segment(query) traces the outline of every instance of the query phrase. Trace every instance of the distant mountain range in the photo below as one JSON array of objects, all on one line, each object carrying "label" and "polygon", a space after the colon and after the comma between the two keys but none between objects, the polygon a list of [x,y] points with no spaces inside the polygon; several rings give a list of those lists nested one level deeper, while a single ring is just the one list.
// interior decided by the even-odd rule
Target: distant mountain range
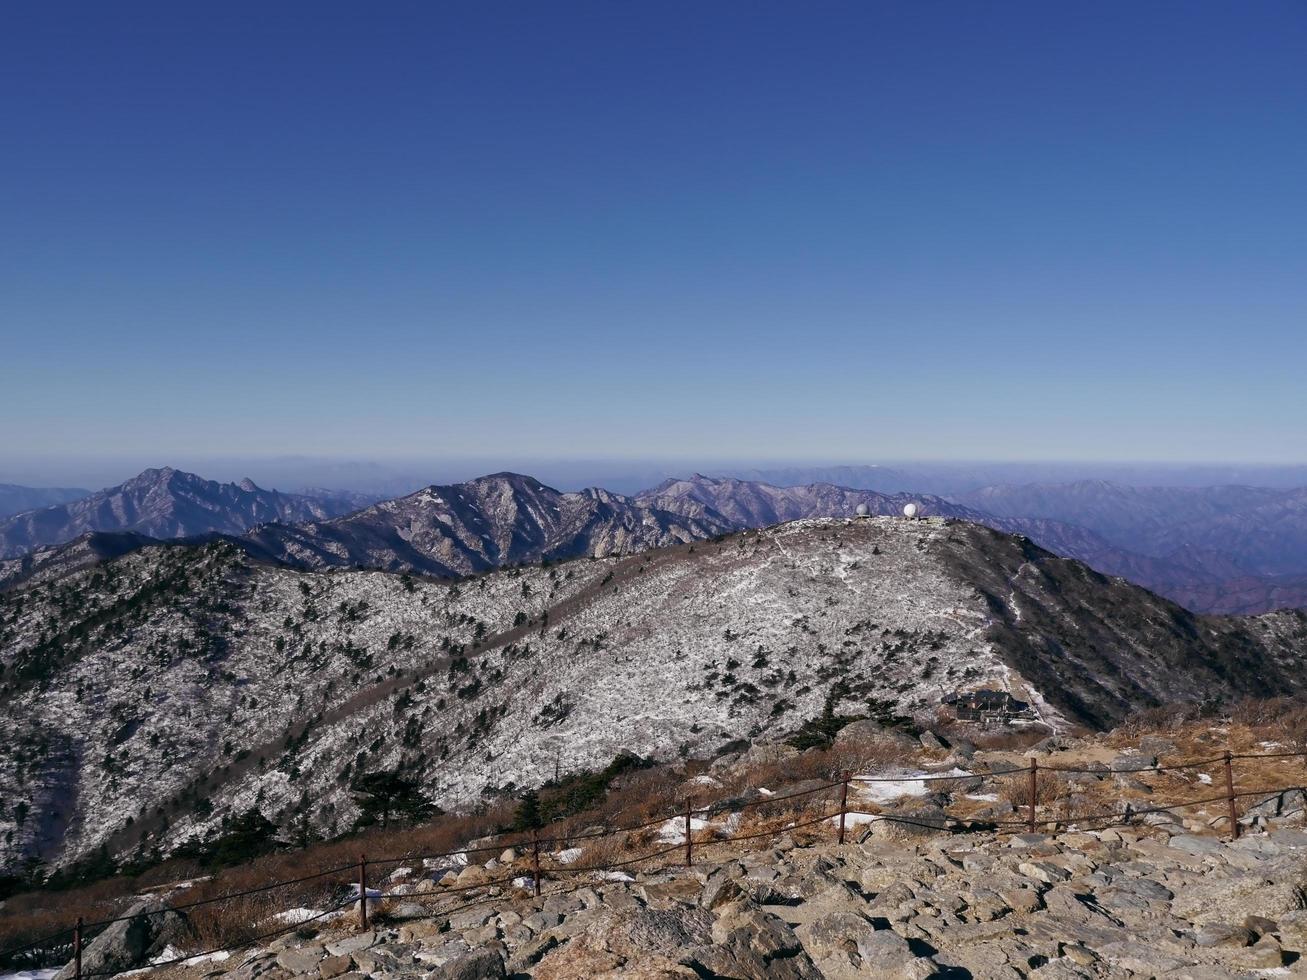
[{"label": "distant mountain range", "polygon": [[269,521],[296,522],[333,517],[353,509],[358,505],[352,495],[308,496],[261,489],[249,481],[225,484],[169,468],[147,470],[123,484],[81,497],[75,500],[21,513],[0,522],[0,558],[13,558],[32,550],[59,544],[90,532],[125,531],[155,538],[179,538],[215,533],[238,535],[257,524]]},{"label": "distant mountain range", "polygon": [[0,484],[0,519],[23,512],[51,506],[79,499],[88,495],[89,491],[75,488],[37,488],[7,484]]},{"label": "distant mountain range", "polygon": [[653,547],[700,540],[729,531],[730,525],[710,515],[684,516],[649,503],[596,489],[564,494],[526,476],[503,472],[455,485],[428,487],[410,495],[377,504],[341,518],[292,525],[268,524],[255,528],[243,537],[262,556],[301,568],[363,567],[446,576],[468,575],[500,567],[582,556],[623,555]]},{"label": "distant mountain range", "polygon": [[824,483],[787,487],[726,477],[716,478],[695,474],[686,479],[669,479],[656,487],[639,493],[635,499],[674,512],[720,522],[732,529],[762,527],[793,520],[816,517],[845,517],[853,515],[859,505],[866,504],[871,515],[899,516],[907,503],[916,502],[929,514],[983,522],[987,515],[932,495],[899,493],[891,494]]},{"label": "distant mountain range", "polygon": [[1088,527],[1113,544],[1143,555],[1168,559],[1177,554],[1224,554],[1246,574],[1275,575],[1307,573],[1307,488],[1284,490],[1245,486],[1183,487],[1132,487],[1101,481],[1082,481],[1065,484],[988,487],[953,499],[997,517],[1045,518]]},{"label": "distant mountain range", "polygon": [[965,520],[1024,535],[1056,554],[1081,560],[1102,573],[1124,577],[1199,612],[1256,613],[1275,608],[1307,607],[1307,491],[1232,486],[1200,488],[1128,487],[1102,481],[990,487],[949,498],[927,494],[887,493],[822,483],[782,487],[754,480],[693,474],[626,497],[595,488],[565,494],[529,477],[506,472],[373,503],[366,496],[323,491],[287,494],[262,489],[249,482],[223,484],[171,469],[157,469],[77,501],[20,514],[0,524],[0,583],[48,577],[159,540],[228,535],[252,556],[302,569],[371,568],[439,576],[462,576],[545,559],[618,555],[806,518],[848,516],[864,503],[872,515],[897,515],[910,500],[926,513]]}]

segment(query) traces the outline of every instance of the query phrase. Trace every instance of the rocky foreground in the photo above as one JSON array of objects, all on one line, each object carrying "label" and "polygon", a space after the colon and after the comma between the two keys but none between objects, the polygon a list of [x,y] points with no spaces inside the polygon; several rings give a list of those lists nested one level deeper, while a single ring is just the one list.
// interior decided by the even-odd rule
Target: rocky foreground
[{"label": "rocky foreground", "polygon": [[[935,832],[899,826],[890,840],[882,833],[859,843],[801,845],[787,835],[765,850],[613,880],[550,882],[544,897],[502,895],[450,914],[439,914],[417,894],[389,907],[382,927],[357,933],[352,915],[317,933],[305,929],[224,961],[169,969],[169,975],[253,979],[403,977],[475,978],[672,977],[791,978],[899,977],[1058,978],[1117,977],[1225,978],[1306,974],[1300,956],[1307,946],[1307,832],[1284,826],[1230,843],[1172,826],[1028,836],[915,836]],[[427,875],[417,867],[398,876],[420,883]]]}]

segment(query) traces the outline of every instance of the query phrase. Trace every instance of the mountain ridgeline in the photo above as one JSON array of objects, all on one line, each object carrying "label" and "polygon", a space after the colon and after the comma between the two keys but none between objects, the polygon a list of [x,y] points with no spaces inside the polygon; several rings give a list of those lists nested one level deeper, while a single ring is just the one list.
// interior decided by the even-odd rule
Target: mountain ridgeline
[{"label": "mountain ridgeline", "polygon": [[[233,538],[192,545],[151,545],[0,595],[0,735],[12,749],[0,763],[0,870],[36,857],[58,864],[105,849],[115,855],[171,849],[220,834],[222,821],[256,807],[275,823],[308,822],[324,836],[348,830],[358,814],[348,786],[356,774],[403,767],[447,810],[539,784],[542,772],[600,770],[622,751],[656,759],[711,756],[743,740],[766,744],[789,737],[830,704],[847,715],[875,710],[931,718],[951,693],[987,688],[1010,691],[1048,725],[1110,726],[1142,707],[1174,701],[1290,694],[1304,689],[1307,616],[1289,611],[1248,618],[1198,617],[1142,589],[1043,551],[1026,539],[967,522],[874,517],[810,519],[614,556],[506,568],[454,582],[374,571],[310,571],[257,560]],[[567,504],[532,494],[537,520],[570,541],[609,506],[585,494]],[[505,538],[499,549],[542,547]]]},{"label": "mountain ridgeline", "polygon": [[784,487],[748,480],[700,475],[670,480],[630,497],[595,488],[564,494],[526,476],[503,472],[458,484],[429,487],[379,504],[341,493],[282,494],[249,484],[222,484],[164,468],[147,471],[127,483],[76,501],[18,515],[0,523],[0,588],[47,578],[157,540],[228,536],[253,556],[303,569],[368,568],[450,578],[543,560],[620,555],[798,519],[847,516],[864,504],[872,515],[895,515],[910,501],[929,514],[961,519],[1026,536],[1046,549],[1132,581],[1199,612],[1250,613],[1307,605],[1307,491],[1239,487],[1130,488],[1095,480],[1073,484],[983,488],[956,498],[855,489],[823,483]]},{"label": "mountain ridgeline", "polygon": [[714,514],[682,515],[647,502],[596,489],[564,494],[526,476],[504,472],[457,485],[432,486],[396,500],[385,501],[342,518],[294,525],[269,524],[252,529],[244,538],[259,556],[301,568],[359,567],[447,576],[478,574],[498,567],[585,556],[626,555],[654,547],[707,539],[731,530],[731,526]]},{"label": "mountain ridgeline", "polygon": [[73,500],[21,513],[0,522],[0,558],[14,558],[32,550],[51,547],[94,532],[128,532],[148,538],[183,538],[215,533],[238,534],[257,524],[269,521],[301,521],[330,517],[354,509],[353,499],[346,495],[312,497],[261,489],[248,480],[225,484],[169,468],[146,470],[126,483]]},{"label": "mountain ridgeline", "polygon": [[37,488],[8,484],[0,484],[0,520],[15,514],[65,503],[88,496],[88,491],[70,488]]}]

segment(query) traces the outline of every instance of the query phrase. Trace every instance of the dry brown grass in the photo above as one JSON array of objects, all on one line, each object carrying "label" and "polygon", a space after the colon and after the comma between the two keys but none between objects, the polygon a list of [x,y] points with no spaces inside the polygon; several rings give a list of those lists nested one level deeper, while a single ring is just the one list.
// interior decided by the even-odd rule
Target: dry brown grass
[{"label": "dry brown grass", "polygon": [[[997,778],[995,791],[1000,799],[1007,801],[1016,809],[1024,812],[1029,806],[1031,801],[1030,782],[1028,777],[1025,773]],[[1037,807],[1050,806],[1067,797],[1070,792],[1066,782],[1050,773],[1046,772],[1037,776],[1035,802]]]},{"label": "dry brown grass", "polygon": [[627,860],[639,853],[647,853],[654,848],[649,847],[644,841],[637,841],[630,839],[635,835],[615,835],[585,842],[579,859],[574,863],[576,867],[598,867],[610,865]]}]

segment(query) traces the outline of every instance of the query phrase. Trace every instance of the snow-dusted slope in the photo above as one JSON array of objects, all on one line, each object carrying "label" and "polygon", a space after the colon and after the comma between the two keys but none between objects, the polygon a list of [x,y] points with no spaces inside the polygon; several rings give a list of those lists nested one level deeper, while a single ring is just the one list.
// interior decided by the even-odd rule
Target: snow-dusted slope
[{"label": "snow-dusted slope", "polygon": [[670,479],[652,489],[643,492],[635,498],[661,508],[691,515],[715,515],[725,519],[735,529],[763,527],[782,522],[811,518],[852,516],[860,504],[865,504],[873,515],[900,516],[906,503],[915,503],[931,515],[983,520],[984,514],[931,495],[887,494],[821,483],[799,486],[779,487],[759,482],[694,474],[685,479]]},{"label": "snow-dusted slope", "polygon": [[1145,591],[1040,551],[1025,540],[966,523],[816,519],[618,558],[507,570],[454,584],[368,572],[307,573],[256,563],[231,544],[148,549],[0,599],[0,737],[13,749],[0,764],[0,867],[34,853],[59,861],[106,844],[116,851],[157,843],[165,849],[192,834],[212,835],[222,815],[255,806],[282,823],[304,810],[324,833],[345,828],[354,816],[346,788],[350,774],[402,765],[445,807],[467,806],[485,794],[541,782],[555,772],[602,766],[621,750],[659,757],[711,753],[732,740],[784,738],[838,691],[840,711],[856,711],[871,698],[893,700],[902,711],[930,713],[953,690],[999,686],[1039,705],[1049,721],[1111,722],[1142,705],[1170,699],[1287,692],[1303,683],[1304,618],[1296,613],[1233,621],[1195,617]]}]

